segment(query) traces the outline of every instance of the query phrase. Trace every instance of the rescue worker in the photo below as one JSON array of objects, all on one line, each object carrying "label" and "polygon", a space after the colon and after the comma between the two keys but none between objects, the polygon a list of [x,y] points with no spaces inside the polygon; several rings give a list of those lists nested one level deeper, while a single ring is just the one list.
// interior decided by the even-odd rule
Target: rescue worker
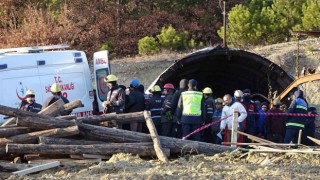
[{"label": "rescue worker", "polygon": [[40,112],[42,108],[42,105],[39,104],[35,102],[35,95],[34,90],[30,89],[29,88],[26,92],[26,100],[21,101],[21,102],[18,108],[19,109],[26,111],[28,111],[36,113]]},{"label": "rescue worker", "polygon": [[[140,81],[137,79],[132,79],[130,83],[130,92],[128,96],[128,103],[125,104],[125,106],[126,112],[130,113],[135,112],[139,112],[144,111],[145,108],[144,95],[138,88],[140,85]],[[142,123],[135,122],[131,122],[130,125],[130,127],[131,131],[140,132],[142,132]]]},{"label": "rescue worker", "polygon": [[237,102],[236,101],[230,94],[226,94],[223,98],[225,105],[222,110],[221,121],[220,128],[223,133],[224,131],[224,136],[225,142],[230,142],[231,140],[232,123],[233,119],[233,113],[235,108],[237,109],[240,115],[239,114],[238,121],[238,130],[240,127],[240,123],[244,121],[247,116],[247,112],[245,108],[241,103]]},{"label": "rescue worker", "polygon": [[[285,134],[284,143],[291,143],[289,142],[297,143],[299,131],[300,129],[304,130],[307,119],[307,117],[301,116],[288,116],[286,126],[286,132]],[[303,92],[302,90],[298,90],[294,92],[295,99],[293,99],[287,111],[287,113],[293,113],[304,114],[308,114],[308,104],[306,100],[304,99]]]},{"label": "rescue worker", "polygon": [[156,85],[152,87],[150,91],[152,93],[152,97],[150,99],[147,103],[146,106],[146,110],[150,111],[151,113],[151,118],[154,124],[159,135],[161,135],[161,108],[164,101],[164,98],[161,97],[161,90],[160,86]]},{"label": "rescue worker", "polygon": [[[197,91],[197,82],[195,79],[191,79],[188,83],[188,91],[182,92],[180,97],[179,100],[177,108],[177,119],[182,125],[183,137],[185,137],[192,132],[199,128],[200,128],[201,125],[205,123],[206,114],[205,101],[202,92]],[[190,140],[200,141],[201,140],[200,133],[198,132],[189,137]]]},{"label": "rescue worker", "polygon": [[[179,90],[176,91],[173,96],[172,105],[172,111],[174,114],[175,120],[177,119],[176,112],[177,107],[179,99],[181,95],[181,93],[188,90],[188,80],[186,79],[181,79],[179,85]],[[182,136],[182,125],[178,123],[176,125],[177,127],[176,138],[180,138],[181,140]]]},{"label": "rescue worker", "polygon": [[118,114],[123,113],[124,109],[125,101],[125,93],[123,89],[118,86],[117,82],[118,78],[115,75],[111,74],[106,77],[105,82],[107,82],[107,85],[109,89],[107,96],[107,98],[103,103],[104,108],[104,112],[105,114],[110,113],[114,113],[114,112]]},{"label": "rescue worker", "polygon": [[262,137],[262,138],[266,139],[267,137],[265,122],[265,114],[268,110],[269,104],[266,102],[262,102],[260,105],[258,112],[259,110],[259,123],[258,136]]},{"label": "rescue worker", "polygon": [[[63,96],[62,95],[60,85],[57,83],[53,83],[50,89],[50,90],[52,94],[52,96],[48,97],[44,104],[43,103],[42,109],[43,109],[49,106],[60,99],[62,99],[62,100],[65,104],[69,103],[69,100]],[[64,112],[60,114],[62,115],[68,115],[73,111],[71,110],[67,111]]]},{"label": "rescue worker", "polygon": [[269,115],[268,113],[265,118],[266,132],[267,136],[267,140],[277,143],[283,143],[285,132],[286,117],[283,115],[277,115],[284,112],[280,110],[280,107],[281,103],[279,99],[277,98],[278,99],[274,99],[272,103],[273,104],[272,109],[271,109],[267,112],[271,114]]},{"label": "rescue worker", "polygon": [[241,103],[242,101],[243,96],[243,92],[240,90],[235,90],[234,95],[234,99],[235,97],[236,101]]},{"label": "rescue worker", "polygon": [[[202,92],[203,92],[205,100],[206,111],[206,115],[205,124],[208,124],[212,122],[212,119],[213,113],[215,109],[215,104],[214,99],[212,95],[213,93],[211,88],[209,87],[205,87],[207,88],[204,88]],[[205,142],[209,143],[213,143],[213,137],[212,139],[213,133],[212,135],[211,130],[212,129],[208,128],[204,130],[203,131],[203,138]]]},{"label": "rescue worker", "polygon": [[315,145],[313,141],[312,141],[306,136],[313,137],[314,139],[315,135],[315,128],[316,130],[315,121],[316,117],[312,115],[316,115],[317,114],[316,110],[318,110],[314,107],[309,107],[308,110],[308,114],[307,121],[305,125],[304,138],[302,140],[302,144],[309,146],[313,146]]},{"label": "rescue worker", "polygon": [[163,93],[165,96],[164,101],[161,108],[161,133],[160,133],[162,136],[175,137],[176,131],[176,123],[173,115],[172,108],[172,102],[173,96],[175,89],[174,90],[174,85],[170,83],[168,83],[164,85],[163,89]]},{"label": "rescue worker", "polygon": [[213,136],[213,143],[216,144],[221,144],[222,142],[222,134],[220,130],[220,124],[222,112],[223,106],[223,99],[221,98],[217,98],[215,101],[215,110],[212,117],[212,121],[215,122],[215,121],[218,122],[211,127],[211,128]]},{"label": "rescue worker", "polygon": [[[247,89],[243,90],[243,104],[248,114],[246,120],[246,127],[245,129],[246,133],[252,135],[257,136],[258,132],[257,130],[259,127],[259,119],[258,110],[255,105],[253,101],[251,99],[251,93],[250,89]],[[245,141],[250,142],[252,141],[248,139]],[[241,127],[240,127],[241,129],[243,128]]]}]

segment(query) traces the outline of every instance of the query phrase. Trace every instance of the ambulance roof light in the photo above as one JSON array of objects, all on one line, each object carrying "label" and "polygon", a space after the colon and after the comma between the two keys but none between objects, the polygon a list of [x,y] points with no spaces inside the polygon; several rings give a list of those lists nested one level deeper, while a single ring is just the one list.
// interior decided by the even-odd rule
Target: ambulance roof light
[{"label": "ambulance roof light", "polygon": [[61,44],[57,45],[41,46],[26,47],[12,48],[4,49],[0,49],[0,54],[3,53],[31,53],[42,52],[46,50],[53,50],[64,49],[69,48],[69,45],[65,44]]}]

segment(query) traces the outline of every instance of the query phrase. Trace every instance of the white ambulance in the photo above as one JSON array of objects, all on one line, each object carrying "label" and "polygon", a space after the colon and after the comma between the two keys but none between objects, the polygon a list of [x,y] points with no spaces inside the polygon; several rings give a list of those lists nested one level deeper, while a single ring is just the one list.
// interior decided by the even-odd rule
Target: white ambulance
[{"label": "white ambulance", "polygon": [[[18,107],[22,100],[26,100],[26,93],[27,89],[34,89],[37,103],[42,104],[51,95],[50,88],[53,83],[59,83],[64,97],[71,101],[80,99],[84,106],[73,110],[72,114],[79,116],[91,116],[93,113],[93,107],[94,93],[92,85],[96,86],[97,101],[100,113],[102,110],[102,102],[106,97],[108,90],[107,86],[103,79],[108,75],[110,71],[107,51],[101,51],[94,53],[93,68],[94,74],[93,83],[86,55],[83,51],[73,50],[65,50],[69,45],[55,45],[49,46],[26,47],[5,49],[0,49],[0,104],[14,108]],[[4,122],[8,118],[0,114],[0,124]]]}]

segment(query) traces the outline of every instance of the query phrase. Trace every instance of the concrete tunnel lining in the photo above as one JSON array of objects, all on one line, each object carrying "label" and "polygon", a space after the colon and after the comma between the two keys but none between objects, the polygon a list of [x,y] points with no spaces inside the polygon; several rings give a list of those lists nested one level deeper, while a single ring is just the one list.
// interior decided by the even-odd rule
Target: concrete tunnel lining
[{"label": "concrete tunnel lining", "polygon": [[233,95],[234,91],[238,89],[242,90],[247,88],[251,89],[252,94],[259,93],[267,97],[269,92],[269,81],[272,88],[272,92],[277,91],[278,94],[282,92],[293,80],[283,69],[269,60],[261,56],[247,51],[235,49],[225,49],[217,47],[215,48],[207,48],[189,55],[179,60],[168,68],[152,83],[148,89],[150,88],[155,84],[162,86],[166,83],[171,83],[178,88],[180,80],[184,78],[189,79],[196,79],[198,82],[198,89],[201,90],[206,87],[211,87],[216,97],[222,97],[223,95],[228,93]]}]

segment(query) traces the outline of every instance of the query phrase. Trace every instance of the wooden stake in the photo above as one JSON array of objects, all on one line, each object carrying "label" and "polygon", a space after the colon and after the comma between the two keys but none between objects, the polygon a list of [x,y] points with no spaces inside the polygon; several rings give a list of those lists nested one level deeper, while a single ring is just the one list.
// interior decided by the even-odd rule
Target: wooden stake
[{"label": "wooden stake", "polygon": [[299,131],[298,140],[298,144],[301,144],[302,130],[301,128]]},{"label": "wooden stake", "polygon": [[169,161],[167,157],[164,153],[161,146],[159,136],[158,138],[158,134],[151,118],[151,114],[150,111],[144,111],[144,115],[147,127],[148,127],[153,143],[156,154],[159,160],[167,164],[168,166],[169,162]]},{"label": "wooden stake", "polygon": [[[238,110],[236,107],[233,112],[233,117],[232,126],[231,139],[231,143],[238,143],[237,142],[237,134],[238,124],[239,126],[238,121]],[[236,145],[232,144],[231,145],[231,147],[236,147]]]},{"label": "wooden stake", "polygon": [[317,139],[309,136],[306,137],[315,143],[319,145],[320,145],[320,140]]}]

